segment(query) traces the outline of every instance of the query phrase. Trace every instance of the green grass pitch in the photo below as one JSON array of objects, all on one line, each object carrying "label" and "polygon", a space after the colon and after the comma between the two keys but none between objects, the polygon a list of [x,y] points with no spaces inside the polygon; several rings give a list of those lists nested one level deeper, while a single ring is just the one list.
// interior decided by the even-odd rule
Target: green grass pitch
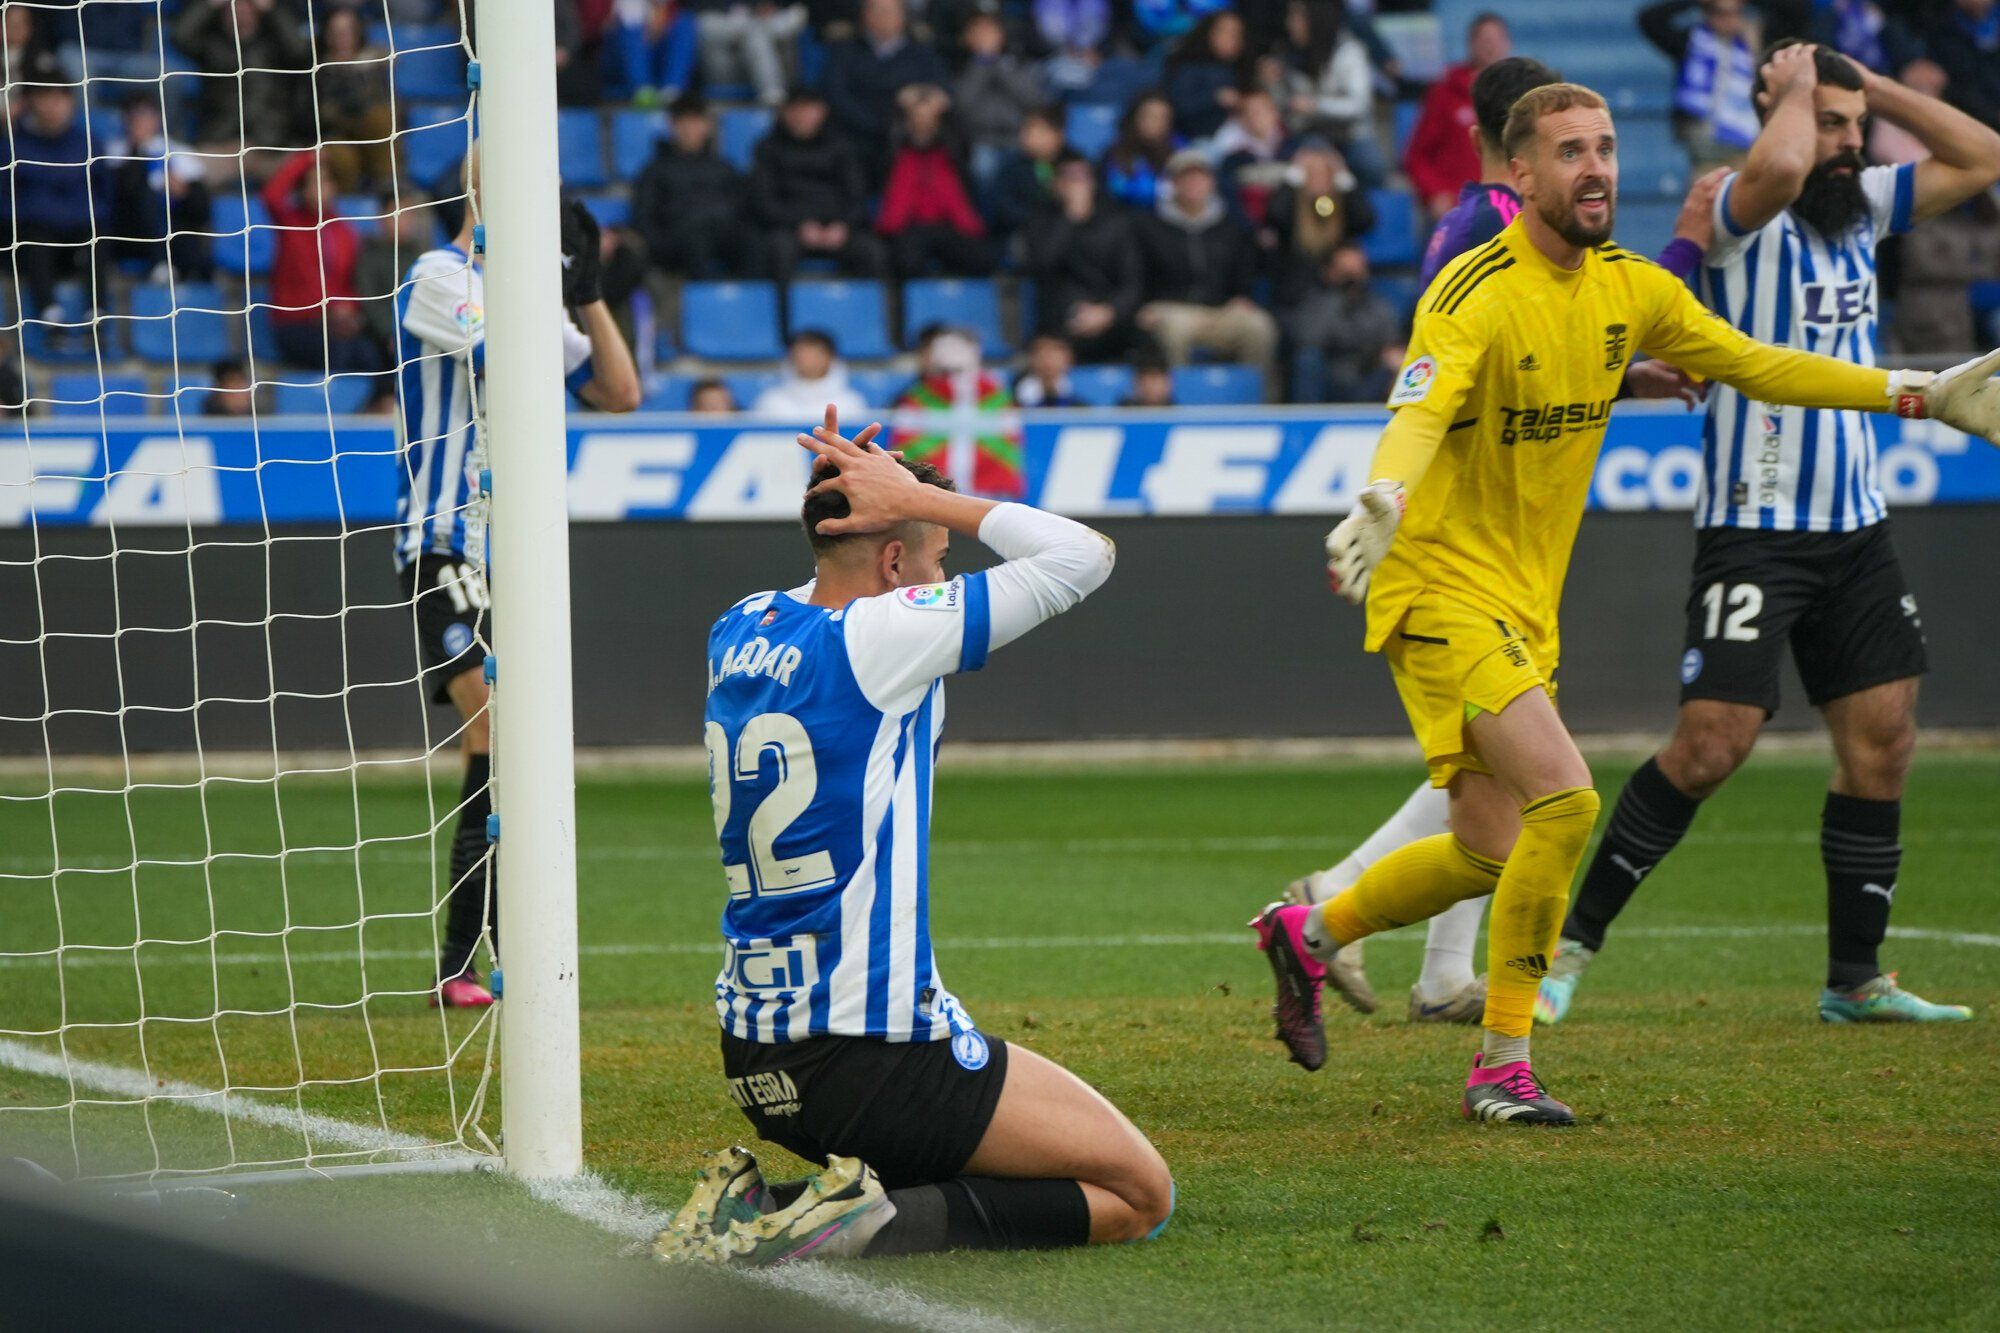
[{"label": "green grass pitch", "polygon": [[[1914,990],[1977,1007],[1974,1023],[1920,1030],[1827,1028],[1815,1022],[1824,898],[1815,840],[1825,761],[1783,754],[1755,758],[1633,904],[1582,988],[1570,1023],[1537,1036],[1537,1066],[1583,1121],[1567,1134],[1464,1124],[1455,1107],[1473,1033],[1404,1024],[1401,1004],[1420,957],[1420,930],[1370,944],[1382,1015],[1330,1014],[1330,1065],[1314,1076],[1289,1065],[1270,1035],[1268,974],[1241,924],[1292,876],[1335,858],[1408,794],[1415,765],[1346,763],[955,770],[948,748],[935,804],[934,917],[942,974],[985,1030],[1058,1059],[1103,1089],[1159,1144],[1178,1177],[1179,1212],[1161,1241],[1102,1252],[951,1256],[860,1264],[866,1279],[1044,1327],[1389,1327],[1992,1327],[2000,1322],[2000,1116],[1993,1093],[2000,994],[2000,754],[1921,755],[1904,816],[1905,866],[1888,958]],[[31,1033],[69,1022],[69,1053],[204,1087],[289,1085],[303,1059],[318,1079],[305,1109],[448,1139],[485,1054],[485,1029],[425,1011],[432,853],[421,836],[342,852],[272,853],[421,830],[447,798],[410,781],[289,778],[277,804],[267,784],[98,796],[0,801],[0,950],[15,956],[68,945],[60,974],[51,956],[0,958],[0,1028]],[[614,1183],[663,1207],[679,1201],[695,1154],[746,1134],[718,1076],[710,995],[721,894],[704,784],[696,776],[588,776],[579,791],[586,1157]],[[183,1110],[81,1109],[74,1130],[97,1168],[281,1158],[298,1150],[285,1133]],[[406,1212],[473,1209],[505,1221],[464,1239],[473,1249],[534,1232],[527,1205],[499,1182],[443,1178],[318,1187]],[[0,1153],[25,1152],[68,1170],[72,1123],[54,1082],[0,1067]],[[452,1097],[435,1074],[366,1074],[439,1062],[448,1041],[460,1045]],[[565,1221],[561,1251],[637,1268]],[[1606,758],[1596,768],[1608,805],[1631,762]],[[688,1280],[646,1270],[668,1303]],[[25,1036],[8,1052],[54,1051],[52,1038]]]}]

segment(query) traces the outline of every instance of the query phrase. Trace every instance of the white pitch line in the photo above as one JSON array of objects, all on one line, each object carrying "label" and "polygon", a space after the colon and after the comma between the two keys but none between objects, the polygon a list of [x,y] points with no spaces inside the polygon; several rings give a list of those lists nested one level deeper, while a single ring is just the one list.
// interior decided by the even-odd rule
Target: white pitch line
[{"label": "white pitch line", "polygon": [[[0,1066],[118,1098],[170,1100],[174,1106],[311,1136],[311,1141],[355,1151],[394,1151],[414,1159],[464,1156],[463,1150],[435,1145],[396,1131],[267,1103],[246,1096],[184,1082],[155,1080],[142,1070],[53,1054],[0,1038]],[[748,1281],[793,1293],[829,1307],[890,1324],[945,1333],[1024,1333],[1026,1326],[980,1311],[936,1302],[894,1285],[875,1283],[831,1265],[806,1263],[768,1270],[733,1270]],[[574,1178],[520,1182],[531,1197],[623,1240],[649,1242],[672,1215],[616,1189],[588,1170]],[[226,1174],[210,1178],[223,1185]]]},{"label": "white pitch line", "polygon": [[[1043,852],[1070,855],[1121,855],[1309,851],[1327,854],[1362,840],[1367,831],[1332,831],[1322,835],[1088,838],[1072,839],[936,839],[930,844],[935,852],[962,855],[1000,855]],[[139,868],[198,867],[214,863],[297,862],[312,857],[350,864],[357,849],[316,847],[283,853],[217,852],[212,856],[200,852],[140,858]],[[712,845],[579,847],[580,862],[716,861],[718,854]],[[1818,846],[1817,829],[1693,832],[1682,838],[1682,845],[1743,846]],[[2000,827],[1905,831],[1900,840],[1906,845],[2000,842]],[[363,863],[428,865],[438,858],[424,849],[385,844],[361,848]],[[0,856],[0,876],[43,880],[52,874],[47,857]],[[99,873],[128,871],[136,867],[133,858],[83,857],[62,861],[59,872]]]},{"label": "white pitch line", "polygon": [[[935,942],[937,952],[1239,946],[1248,944],[1252,937],[1247,930],[1175,934],[1024,936],[942,938]],[[1819,935],[1825,927],[1803,923],[1762,925],[1630,926],[1616,931],[1620,939],[1762,938]],[[662,956],[720,956],[719,941],[585,944],[578,949],[583,957]],[[262,966],[353,963],[360,959],[353,951],[273,952],[216,954],[212,961],[223,966]],[[1929,928],[1889,927],[1889,938],[1979,947],[2000,947],[2000,935]],[[73,948],[65,952],[66,967],[132,967],[131,946]],[[206,940],[177,943],[185,953],[146,959],[145,967],[210,965]],[[0,954],[0,970],[50,966],[53,954]],[[428,961],[434,954],[418,950],[376,950],[365,955],[369,962]],[[1409,928],[1374,937],[1375,942],[1418,944],[1424,937]],[[149,942],[148,948],[168,947],[164,942]]]}]

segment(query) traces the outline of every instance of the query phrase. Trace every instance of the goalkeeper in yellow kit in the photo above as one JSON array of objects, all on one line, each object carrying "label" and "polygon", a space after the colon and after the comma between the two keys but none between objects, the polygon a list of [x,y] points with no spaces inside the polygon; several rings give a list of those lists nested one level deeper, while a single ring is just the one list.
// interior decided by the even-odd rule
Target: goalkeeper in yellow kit
[{"label": "goalkeeper in yellow kit", "polygon": [[1422,298],[1407,361],[1388,400],[1395,409],[1354,512],[1328,536],[1329,568],[1338,592],[1367,606],[1367,649],[1384,653],[1436,785],[1451,790],[1451,832],[1411,843],[1373,865],[1351,888],[1319,906],[1273,905],[1254,923],[1278,981],[1277,1032],[1299,1064],[1318,1069],[1327,1054],[1318,1001],[1328,956],[1365,935],[1423,920],[1463,899],[1493,892],[1483,1050],[1475,1057],[1461,1106],[1468,1117],[1521,1124],[1572,1124],[1572,1112],[1543,1089],[1528,1059],[1532,1009],[1599,806],[1588,768],[1554,709],[1561,589],[1603,436],[1627,361],[1642,351],[1766,402],[1935,416],[1988,439],[2000,433],[2000,353],[1940,374],[1876,369],[1754,342],[1702,307],[1682,283],[1648,260],[1610,244],[1618,174],[1615,132],[1603,98],[1580,85],[1556,84],[1528,91],[1511,107],[1503,142],[1525,208],[1496,239],[1448,264]]}]

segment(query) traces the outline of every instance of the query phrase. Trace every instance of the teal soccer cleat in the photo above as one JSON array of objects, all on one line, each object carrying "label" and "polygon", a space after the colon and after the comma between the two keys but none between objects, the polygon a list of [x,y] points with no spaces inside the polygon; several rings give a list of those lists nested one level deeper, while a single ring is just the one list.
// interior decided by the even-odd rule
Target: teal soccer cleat
[{"label": "teal soccer cleat", "polygon": [[714,1228],[711,1236],[696,1247],[691,1258],[721,1266],[772,1266],[810,1258],[851,1258],[860,1256],[877,1233],[895,1217],[896,1210],[873,1171],[856,1158],[831,1156],[826,1169],[807,1183],[797,1199],[782,1209]]},{"label": "teal soccer cleat", "polygon": [[1568,1013],[1583,971],[1594,956],[1594,951],[1575,941],[1563,938],[1559,944],[1548,974],[1542,979],[1534,1004],[1534,1022],[1541,1025],[1551,1025],[1561,1022]]},{"label": "teal soccer cleat", "polygon": [[699,1172],[695,1190],[666,1228],[659,1232],[652,1247],[656,1256],[665,1261],[696,1259],[698,1249],[719,1235],[727,1234],[735,1221],[753,1221],[764,1213],[769,1193],[754,1155],[739,1146],[708,1153]]},{"label": "teal soccer cleat", "polygon": [[1819,1002],[1819,1016],[1823,1022],[1840,1023],[1962,1022],[1972,1018],[1972,1010],[1968,1006],[1935,1004],[1901,988],[1896,984],[1896,974],[1889,973],[1878,976],[1853,991],[1824,990]]}]

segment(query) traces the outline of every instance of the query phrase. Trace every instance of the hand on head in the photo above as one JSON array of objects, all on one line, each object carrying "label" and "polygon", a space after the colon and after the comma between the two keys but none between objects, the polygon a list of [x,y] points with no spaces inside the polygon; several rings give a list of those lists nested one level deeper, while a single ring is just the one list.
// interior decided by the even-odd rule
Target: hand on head
[{"label": "hand on head", "polygon": [[833,491],[847,497],[849,517],[822,521],[817,529],[825,537],[884,531],[913,517],[910,502],[921,498],[922,484],[902,466],[900,453],[885,450],[874,443],[881,430],[880,423],[872,423],[850,439],[840,435],[836,407],[828,405],[823,425],[797,437],[799,444],[837,473],[816,482],[807,495]]}]

